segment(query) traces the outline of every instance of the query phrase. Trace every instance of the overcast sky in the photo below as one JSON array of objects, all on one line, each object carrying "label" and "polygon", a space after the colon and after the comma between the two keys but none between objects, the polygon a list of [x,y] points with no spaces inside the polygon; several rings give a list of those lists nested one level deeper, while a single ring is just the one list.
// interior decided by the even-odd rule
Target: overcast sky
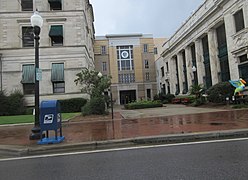
[{"label": "overcast sky", "polygon": [[153,34],[154,37],[164,37],[169,38],[182,24],[192,13],[195,10],[205,1],[203,0],[89,0],[93,6],[95,20],[94,25],[95,25],[96,35],[117,34],[138,33],[149,34]]}]

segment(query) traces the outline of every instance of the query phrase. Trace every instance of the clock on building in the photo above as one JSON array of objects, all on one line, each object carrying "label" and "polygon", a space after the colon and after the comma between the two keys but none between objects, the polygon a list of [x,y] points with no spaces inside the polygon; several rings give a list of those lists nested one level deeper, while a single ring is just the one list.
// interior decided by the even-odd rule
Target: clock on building
[{"label": "clock on building", "polygon": [[129,55],[128,51],[122,51],[121,53],[121,57],[125,59],[129,57]]}]

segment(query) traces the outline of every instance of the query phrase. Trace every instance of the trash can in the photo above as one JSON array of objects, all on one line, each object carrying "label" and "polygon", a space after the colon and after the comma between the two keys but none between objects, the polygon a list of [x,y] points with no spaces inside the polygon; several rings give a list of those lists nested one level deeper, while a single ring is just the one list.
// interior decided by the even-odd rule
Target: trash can
[{"label": "trash can", "polygon": [[[47,101],[42,101],[40,105],[40,118],[41,138],[44,131],[46,131],[46,137],[41,139],[42,140],[38,141],[38,144],[53,144],[62,142],[64,139],[64,137],[62,135],[62,120],[59,101],[55,100],[45,100]],[[49,137],[49,130],[51,130],[55,131],[55,136],[50,138]],[[60,132],[60,136],[58,136],[58,129]]]}]

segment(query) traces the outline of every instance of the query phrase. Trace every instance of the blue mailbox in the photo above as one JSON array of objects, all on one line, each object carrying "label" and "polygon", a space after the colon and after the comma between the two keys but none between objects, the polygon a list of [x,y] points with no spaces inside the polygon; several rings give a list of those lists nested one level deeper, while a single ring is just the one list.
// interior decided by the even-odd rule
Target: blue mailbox
[{"label": "blue mailbox", "polygon": [[[64,136],[62,136],[62,123],[61,125],[62,119],[60,109],[60,105],[59,101],[55,100],[45,100],[47,101],[42,101],[40,105],[40,120],[41,136],[42,138],[43,131],[46,131],[46,137],[41,139],[42,140],[38,141],[38,144],[53,144],[62,142],[64,140]],[[55,132],[55,137],[53,137],[49,138],[49,130],[54,130]],[[58,136],[58,129],[60,132],[60,136]]]}]

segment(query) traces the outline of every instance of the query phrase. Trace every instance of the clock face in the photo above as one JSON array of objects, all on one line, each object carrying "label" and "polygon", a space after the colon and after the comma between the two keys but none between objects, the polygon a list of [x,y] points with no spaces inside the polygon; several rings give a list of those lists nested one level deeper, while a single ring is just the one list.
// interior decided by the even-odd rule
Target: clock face
[{"label": "clock face", "polygon": [[128,51],[122,51],[121,53],[121,57],[125,59],[129,57],[129,55]]}]

